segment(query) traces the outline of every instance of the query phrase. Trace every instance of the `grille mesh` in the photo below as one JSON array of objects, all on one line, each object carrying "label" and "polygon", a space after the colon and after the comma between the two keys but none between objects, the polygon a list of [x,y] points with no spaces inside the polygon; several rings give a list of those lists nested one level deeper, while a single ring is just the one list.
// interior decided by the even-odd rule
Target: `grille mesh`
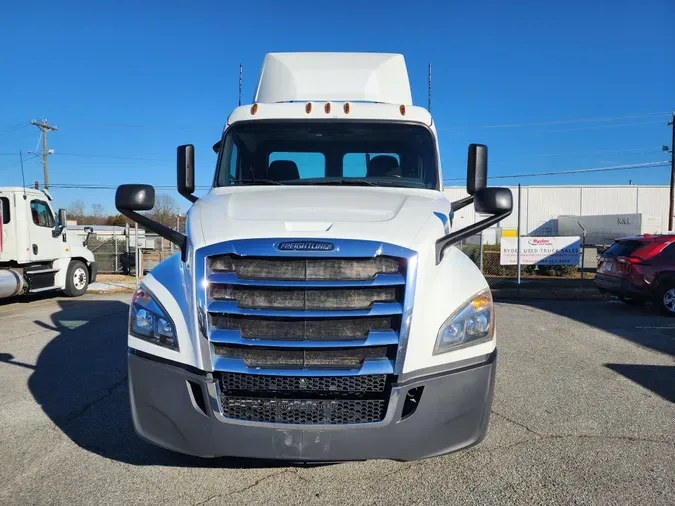
[{"label": "grille mesh", "polygon": [[218,300],[234,300],[240,308],[300,310],[350,310],[367,309],[377,302],[391,302],[402,299],[402,293],[397,295],[397,288],[393,286],[348,288],[312,289],[283,287],[279,288],[266,288],[236,285],[211,285],[211,298]]},{"label": "grille mesh", "polygon": [[360,367],[364,360],[369,359],[389,358],[394,359],[396,346],[376,346],[349,348],[307,349],[228,345],[224,344],[214,344],[214,352],[220,356],[236,359],[243,359],[247,367],[301,368],[334,368],[339,369]]},{"label": "grille mesh", "polygon": [[307,280],[370,280],[380,273],[396,273],[400,271],[401,267],[399,260],[395,258],[379,256],[371,258],[309,258],[241,257],[234,255],[217,255],[210,258],[210,267],[213,272],[234,272],[238,278],[245,279]]},{"label": "grille mesh", "polygon": [[258,422],[296,424],[327,424],[331,425],[344,424],[372,423],[382,420],[385,414],[386,401],[378,399],[356,400],[307,399],[259,398],[232,396],[222,395],[221,399],[223,415],[228,418]]},{"label": "grille mesh", "polygon": [[251,394],[275,392],[276,393],[302,393],[320,395],[339,393],[348,393],[359,394],[384,392],[387,384],[387,375],[333,376],[291,376],[257,375],[237,373],[220,373],[219,381],[222,390],[226,392],[240,392],[245,391]]},{"label": "grille mesh", "polygon": [[211,325],[215,328],[239,331],[243,338],[260,339],[297,340],[313,340],[317,341],[338,339],[347,341],[356,340],[366,340],[370,330],[398,330],[400,325],[400,316],[386,316],[351,318],[307,318],[301,319],[269,317],[245,316],[226,314],[211,314]]}]

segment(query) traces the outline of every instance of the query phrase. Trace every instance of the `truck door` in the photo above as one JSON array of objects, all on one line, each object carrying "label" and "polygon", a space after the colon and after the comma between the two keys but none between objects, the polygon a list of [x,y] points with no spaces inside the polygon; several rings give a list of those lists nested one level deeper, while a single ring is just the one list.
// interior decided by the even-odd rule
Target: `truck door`
[{"label": "truck door", "polygon": [[2,215],[0,218],[0,261],[5,262],[14,261],[18,258],[16,230],[16,219],[14,205],[14,199],[12,194],[8,194],[2,195],[0,192],[0,212]]},{"label": "truck door", "polygon": [[61,235],[54,237],[55,223],[54,215],[47,201],[39,199],[32,199],[30,202],[30,215],[29,223],[30,231],[30,252],[32,261],[50,261],[63,256],[64,248],[66,247]]}]

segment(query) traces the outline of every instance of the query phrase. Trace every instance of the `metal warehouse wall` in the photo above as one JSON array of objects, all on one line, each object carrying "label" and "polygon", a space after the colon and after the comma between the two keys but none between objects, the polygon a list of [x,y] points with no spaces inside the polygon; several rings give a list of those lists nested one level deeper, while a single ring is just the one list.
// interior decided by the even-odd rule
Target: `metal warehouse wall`
[{"label": "metal warehouse wall", "polygon": [[[521,203],[522,207],[521,222],[522,234],[549,235],[557,233],[557,218],[561,215],[586,215],[634,213],[656,216],[661,218],[662,233],[667,231],[667,223],[669,191],[669,186],[521,186]],[[455,213],[455,227],[466,226],[479,220],[471,205]],[[512,215],[498,225],[503,228],[517,228],[518,186],[509,186],[513,193],[514,207]],[[465,187],[447,187],[443,190],[450,201],[455,201],[467,196]]]}]

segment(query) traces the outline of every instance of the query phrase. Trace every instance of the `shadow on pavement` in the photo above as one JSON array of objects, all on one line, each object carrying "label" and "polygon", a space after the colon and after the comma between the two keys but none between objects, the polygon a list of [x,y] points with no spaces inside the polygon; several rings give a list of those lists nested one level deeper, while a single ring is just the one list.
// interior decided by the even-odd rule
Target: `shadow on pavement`
[{"label": "shadow on pavement", "polygon": [[[642,347],[675,358],[675,318],[661,316],[650,306],[631,306],[619,301],[595,301],[591,300],[569,301],[522,299],[497,300],[498,303],[524,305],[559,315],[608,332]],[[675,402],[675,366],[623,364],[605,364],[606,367],[625,377],[671,402]]]},{"label": "shadow on pavement", "polygon": [[[58,428],[80,447],[110,459],[136,465],[249,468],[254,467],[274,467],[282,464],[274,462],[251,461],[244,459],[204,459],[186,456],[165,450],[145,442],[135,434],[130,413],[127,380],[127,326],[128,304],[112,299],[79,301],[58,300],[60,310],[52,315],[50,323],[35,321],[37,325],[59,332],[58,336],[46,345],[39,356],[28,386],[35,399]],[[1,354],[0,360],[19,366],[27,365],[14,362],[10,354]]]},{"label": "shadow on pavement", "polygon": [[605,367],[614,371],[660,396],[671,403],[675,403],[675,366],[635,365],[637,364],[605,364]]}]

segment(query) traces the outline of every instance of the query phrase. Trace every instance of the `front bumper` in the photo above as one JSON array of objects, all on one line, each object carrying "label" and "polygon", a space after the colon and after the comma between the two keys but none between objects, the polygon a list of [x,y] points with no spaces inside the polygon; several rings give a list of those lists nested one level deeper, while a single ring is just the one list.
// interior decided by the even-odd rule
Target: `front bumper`
[{"label": "front bumper", "polygon": [[[306,461],[337,461],[375,459],[414,460],[447,454],[479,443],[486,434],[493,397],[497,354],[496,349],[485,362],[453,371],[431,374],[393,385],[386,418],[378,423],[329,426],[267,424],[225,419],[210,407],[216,406],[217,387],[212,375],[188,370],[183,367],[130,353],[128,357],[129,385],[132,416],[136,432],[145,440],[173,451],[203,457],[228,456]],[[417,409],[404,420],[401,416],[406,394],[411,388],[425,386]],[[193,394],[200,391],[206,396],[201,409]]]},{"label": "front bumper", "polygon": [[638,299],[649,299],[649,294],[639,289],[632,284],[625,278],[617,276],[612,276],[604,274],[595,274],[594,283],[599,290],[603,291],[616,296],[633,298]]}]

